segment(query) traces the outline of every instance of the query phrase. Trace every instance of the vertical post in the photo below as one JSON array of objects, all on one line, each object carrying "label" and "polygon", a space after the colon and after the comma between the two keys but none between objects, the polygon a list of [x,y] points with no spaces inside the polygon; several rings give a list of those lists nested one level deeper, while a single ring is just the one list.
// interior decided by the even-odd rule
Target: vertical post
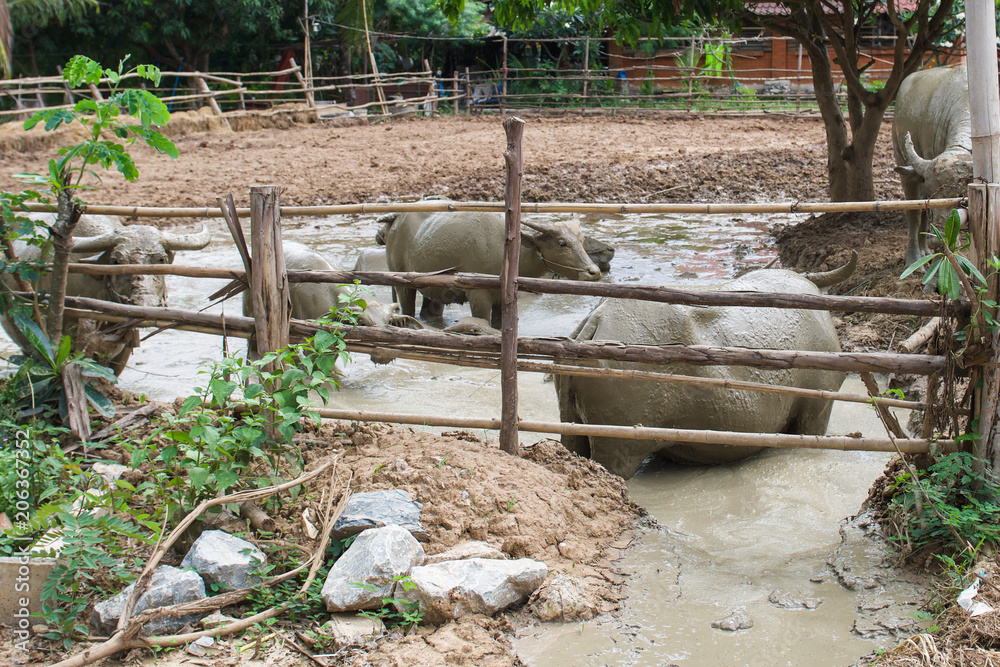
[{"label": "vertical post", "polygon": [[436,89],[436,81],[437,81],[431,68],[428,59],[423,60],[425,70],[429,75],[429,83],[427,95],[428,99],[424,106],[424,111],[425,115],[429,116],[436,112],[438,107]]},{"label": "vertical post", "polygon": [[456,119],[459,115],[459,101],[458,97],[459,85],[459,74],[458,70],[454,70],[453,87],[453,95],[454,115]]},{"label": "vertical post", "polygon": [[[299,68],[294,73],[303,91],[308,108],[315,108],[315,103],[312,92],[308,85]],[[289,65],[294,68],[299,67],[293,58],[290,58]]]},{"label": "vertical post", "polygon": [[507,87],[508,83],[508,39],[506,35],[502,36],[503,42],[503,65],[502,89],[500,92],[500,110],[501,116],[505,115]]},{"label": "vertical post", "polygon": [[309,0],[304,0],[304,15],[303,19],[304,39],[304,71],[305,83],[304,88],[308,88],[307,98],[310,102],[310,108],[315,106],[312,90],[313,86],[313,72],[311,52],[311,37],[312,25],[309,14]]},{"label": "vertical post", "polygon": [[289,317],[289,288],[284,262],[280,226],[280,188],[276,186],[251,187],[250,196],[251,220],[251,263],[250,288],[254,311],[257,351],[260,357],[288,345]]},{"label": "vertical post", "polygon": [[471,115],[471,101],[472,103],[471,93],[472,87],[470,77],[470,72],[468,67],[465,68],[466,90],[465,89],[466,112],[467,116]]},{"label": "vertical post", "polygon": [[519,455],[518,416],[517,334],[518,324],[517,297],[517,281],[520,253],[521,180],[523,173],[523,157],[521,145],[525,122],[517,117],[508,117],[503,124],[507,139],[507,148],[504,155],[506,166],[504,261],[501,274],[502,295],[501,360],[501,386],[502,398],[500,448],[506,453]]},{"label": "vertical post", "polygon": [[800,42],[798,45],[797,69],[796,80],[796,112],[798,112],[800,108],[801,96],[801,75],[802,65],[803,47]]},{"label": "vertical post", "polygon": [[589,65],[590,43],[590,39],[588,35],[585,42],[584,63],[584,78],[582,92],[582,98],[581,111],[585,112],[587,105],[587,98],[589,78]]},{"label": "vertical post", "polygon": [[[969,0],[966,5],[967,49],[973,164],[973,183],[970,187],[970,228],[976,247],[976,261],[982,268],[992,255],[1000,256],[1000,143],[1000,110],[996,104],[999,95],[994,3],[988,0]],[[995,334],[989,342],[992,348],[989,363],[982,367],[982,388],[973,407],[974,414],[979,415],[977,455],[986,458],[994,470],[1000,469],[1000,431],[996,412],[1000,404],[1000,373],[996,365],[1000,358],[998,351],[998,338]],[[986,299],[997,300],[997,286],[995,276],[987,287]]]},{"label": "vertical post", "polygon": [[239,100],[239,106],[240,110],[246,110],[246,107],[244,93],[243,91],[244,87],[242,83],[242,77],[237,77],[237,81],[239,85],[238,92]]}]

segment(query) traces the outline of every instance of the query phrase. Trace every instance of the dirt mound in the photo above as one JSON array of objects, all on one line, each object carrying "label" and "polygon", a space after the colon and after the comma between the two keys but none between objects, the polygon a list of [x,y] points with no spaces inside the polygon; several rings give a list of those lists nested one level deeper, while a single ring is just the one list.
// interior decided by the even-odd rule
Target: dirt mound
[{"label": "dirt mound", "polygon": [[[868,213],[834,213],[817,216],[799,224],[779,229],[774,232],[782,266],[809,271],[828,270],[848,263],[852,249],[858,252],[858,266],[851,278],[830,289],[832,294],[905,298],[934,298],[924,294],[918,277],[913,276],[903,280],[898,279],[905,268],[904,258],[908,237],[906,223],[901,212],[872,212]],[[844,316],[837,325],[843,348],[849,351],[889,351],[894,343],[902,341],[925,321],[911,316],[853,313]]]}]

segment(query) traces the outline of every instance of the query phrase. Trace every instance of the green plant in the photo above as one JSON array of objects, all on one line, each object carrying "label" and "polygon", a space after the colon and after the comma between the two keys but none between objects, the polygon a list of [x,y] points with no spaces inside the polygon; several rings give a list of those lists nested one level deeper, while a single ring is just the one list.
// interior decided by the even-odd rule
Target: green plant
[{"label": "green plant", "polygon": [[[388,628],[398,628],[405,633],[412,627],[420,624],[423,620],[423,613],[419,607],[419,602],[391,597],[382,598],[382,607],[377,610],[362,611],[359,615],[365,617],[381,619]],[[393,578],[393,582],[403,587],[403,591],[412,591],[416,586],[408,575],[399,575]],[[360,583],[354,585],[375,591],[374,585]]]},{"label": "green plant", "polygon": [[1000,489],[997,477],[970,453],[958,452],[942,456],[924,471],[919,472],[919,482],[906,473],[899,475],[895,481],[896,494],[890,502],[890,511],[902,534],[894,538],[897,542],[904,543],[914,552],[932,545],[957,553],[968,550],[970,544],[977,550],[981,545],[994,546],[1000,544],[1000,504],[997,499]]},{"label": "green plant", "polygon": [[64,538],[57,563],[42,587],[41,595],[43,616],[49,630],[44,636],[49,639],[61,641],[68,648],[72,640],[86,639],[90,632],[77,619],[89,605],[95,593],[118,591],[123,585],[131,582],[136,576],[123,565],[130,551],[128,541],[150,542],[149,536],[128,518],[94,512],[74,510],[70,505],[60,506],[47,506],[40,509],[41,519],[47,515],[60,526],[59,532]]},{"label": "green plant", "polygon": [[935,226],[931,230],[943,247],[942,251],[920,258],[905,269],[899,278],[905,278],[924,267],[926,271],[921,282],[925,285],[930,285],[932,280],[937,280],[934,284],[939,293],[951,299],[957,299],[960,295],[962,278],[949,258],[949,254],[953,254],[961,270],[977,279],[980,284],[985,284],[986,280],[971,261],[957,253],[968,248],[971,244],[967,239],[959,246],[961,221],[957,211],[952,211],[945,223],[945,228],[943,232]]},{"label": "green plant", "polygon": [[131,490],[121,481],[124,488],[148,499],[158,519],[170,523],[203,500],[225,494],[235,488],[255,484],[260,487],[283,482],[283,463],[300,470],[303,460],[293,437],[305,428],[305,419],[319,420],[312,403],[313,393],[326,403],[337,384],[336,360],[348,357],[342,329],[333,324],[356,323],[357,310],[367,305],[355,292],[345,296],[329,317],[318,321],[331,328],[321,329],[311,338],[252,361],[231,355],[203,370],[209,381],[184,400],[175,415],[164,415],[159,430],[140,442],[121,442],[130,455],[133,468],[148,463],[151,467],[144,481]]},{"label": "green plant", "polygon": [[71,340],[69,336],[62,337],[58,347],[54,347],[46,335],[37,324],[22,312],[14,312],[12,318],[14,323],[30,347],[27,355],[12,355],[8,361],[19,368],[11,381],[16,394],[15,402],[18,408],[18,418],[34,417],[54,403],[65,424],[69,409],[70,398],[67,394],[65,379],[72,366],[76,366],[84,383],[82,387],[87,403],[103,416],[110,419],[116,412],[111,401],[93,385],[94,380],[103,380],[113,384],[118,380],[109,369],[83,358],[82,354],[71,355]]},{"label": "green plant", "polygon": [[[60,446],[59,438],[67,430],[36,419],[25,424],[18,424],[10,419],[0,420],[0,512],[4,513],[14,522],[19,524],[27,522],[31,515],[31,510],[45,503],[57,501],[60,495],[64,494],[69,477],[71,463]],[[0,549],[5,542],[0,538]]]}]

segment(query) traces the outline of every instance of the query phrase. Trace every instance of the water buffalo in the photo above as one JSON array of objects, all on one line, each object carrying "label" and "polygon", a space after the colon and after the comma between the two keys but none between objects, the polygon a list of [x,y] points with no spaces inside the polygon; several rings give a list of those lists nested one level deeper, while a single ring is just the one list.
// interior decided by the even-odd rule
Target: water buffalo
[{"label": "water buffalo", "polygon": [[[398,216],[385,235],[388,267],[392,271],[432,272],[453,269],[464,272],[500,275],[503,259],[505,222],[503,213],[481,212],[441,212],[437,213],[408,213]],[[584,238],[577,220],[542,223],[523,221],[519,265],[519,276],[540,277],[553,272],[571,279],[598,280],[602,272],[584,250]],[[427,298],[443,304],[469,302],[473,316],[488,320],[495,328],[500,326],[500,290],[465,290],[449,287],[420,289],[426,303]],[[397,298],[403,314],[414,315],[416,290],[411,288],[396,288]]]},{"label": "water buffalo", "polygon": [[[193,234],[177,234],[147,225],[124,225],[114,217],[90,214],[82,216],[74,232],[71,260],[102,264],[168,264],[173,262],[176,251],[203,249],[212,239],[207,227]],[[94,276],[72,273],[67,277],[67,296],[81,296],[137,306],[167,306],[167,291],[163,276],[135,275]],[[80,321],[75,336],[88,354],[109,365],[116,374],[120,374],[138,341],[135,328],[118,328],[100,331],[86,321]],[[1,317],[0,323],[11,338],[24,349],[26,341],[8,318]],[[17,241],[15,251],[22,260],[38,258],[39,248]],[[50,223],[54,221],[54,214],[29,214],[32,218]],[[48,289],[47,280],[43,279],[40,288]]]},{"label": "water buffalo", "polygon": [[[556,375],[555,383],[562,422],[768,433],[824,434],[832,402],[750,391],[704,388],[637,380]],[[840,347],[830,315],[825,311],[740,307],[698,307],[623,299],[606,299],[599,303],[572,334],[577,341],[603,340],[652,345],[676,344],[839,352]],[[617,475],[629,479],[647,456],[657,452],[676,462],[705,464],[731,462],[757,453],[761,448],[631,439],[563,435],[562,440],[567,449],[596,460]],[[841,386],[844,373],[798,369],[766,370],[743,366],[695,366],[675,363],[665,367],[648,364],[602,361],[603,367],[645,370],[835,391]],[[806,294],[818,294],[819,288],[807,278],[787,270],[760,269],[726,283],[705,289],[733,291],[767,291]],[[816,277],[821,283],[844,279],[852,264],[833,274]]]},{"label": "water buffalo", "polygon": [[[897,94],[892,132],[894,153],[905,199],[945,198],[965,196],[972,174],[970,107],[966,66],[938,68],[915,72],[904,79]],[[926,234],[929,229],[928,211],[905,211],[909,229],[909,240],[905,260],[908,265],[929,254]],[[936,208],[933,214],[939,225],[948,211]]]},{"label": "water buffalo", "polygon": [[[330,314],[332,308],[339,304],[343,305],[353,290],[352,286],[345,286],[332,283],[304,283],[296,282],[290,284],[291,318],[305,320],[315,320]],[[286,270],[329,271],[339,270],[326,257],[303,244],[291,241],[282,242]],[[424,328],[411,318],[397,315],[395,306],[386,306],[380,303],[366,299],[367,309],[358,313],[358,323],[364,326],[378,326],[387,324],[408,328]],[[253,317],[253,309],[249,292],[243,292],[243,315]]]}]

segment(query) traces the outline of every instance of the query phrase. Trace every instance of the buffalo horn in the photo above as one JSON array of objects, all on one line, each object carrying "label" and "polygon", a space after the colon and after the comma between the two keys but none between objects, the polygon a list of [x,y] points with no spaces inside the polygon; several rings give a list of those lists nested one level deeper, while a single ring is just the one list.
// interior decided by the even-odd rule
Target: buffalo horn
[{"label": "buffalo horn", "polygon": [[533,222],[529,222],[522,219],[520,224],[529,228],[539,232],[552,232],[552,226],[544,223]]},{"label": "buffalo horn", "polygon": [[852,275],[856,268],[858,256],[856,251],[852,250],[851,260],[843,266],[829,271],[803,274],[808,279],[820,288],[830,287],[844,281]]},{"label": "buffalo horn", "polygon": [[111,232],[103,235],[88,237],[76,237],[73,239],[72,252],[82,254],[87,254],[107,250],[114,247],[118,243],[119,237],[118,232]]},{"label": "buffalo horn", "polygon": [[162,232],[163,245],[165,249],[173,251],[184,250],[198,250],[207,246],[211,240],[211,233],[204,225],[200,232],[187,234],[179,235],[166,231]]},{"label": "buffalo horn", "polygon": [[903,148],[909,165],[913,167],[917,174],[923,177],[928,173],[932,161],[920,157],[915,150],[911,136],[908,131],[904,138],[904,143]]}]

